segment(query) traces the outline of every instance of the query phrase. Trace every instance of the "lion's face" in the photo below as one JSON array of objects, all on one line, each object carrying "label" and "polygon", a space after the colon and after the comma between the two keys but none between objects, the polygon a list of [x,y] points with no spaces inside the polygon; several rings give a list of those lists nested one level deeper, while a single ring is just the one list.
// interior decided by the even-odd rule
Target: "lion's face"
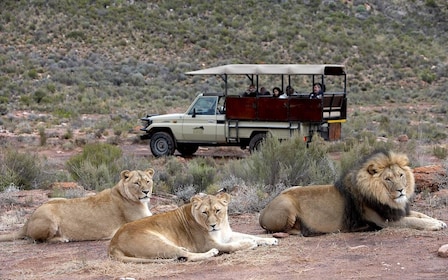
[{"label": "lion's face", "polygon": [[392,152],[388,154],[381,153],[376,155],[365,163],[358,172],[356,177],[357,185],[359,188],[359,193],[365,198],[375,203],[379,203],[397,209],[403,209],[409,201],[413,194],[414,194],[415,184],[413,173],[408,165],[408,159],[406,155],[393,153]]},{"label": "lion's face", "polygon": [[196,221],[205,229],[210,232],[217,231],[221,230],[223,225],[227,222],[228,215],[227,212],[228,208],[228,204],[230,200],[230,195],[226,193],[221,193],[216,196],[201,196],[199,195],[195,196],[190,200],[193,204],[192,209],[192,213]]},{"label": "lion's face", "polygon": [[129,199],[133,201],[139,201],[143,203],[149,202],[152,193],[153,185],[153,179],[154,170],[150,168],[144,171],[136,170],[133,171],[125,170],[121,172],[121,179],[119,184],[122,195]]}]

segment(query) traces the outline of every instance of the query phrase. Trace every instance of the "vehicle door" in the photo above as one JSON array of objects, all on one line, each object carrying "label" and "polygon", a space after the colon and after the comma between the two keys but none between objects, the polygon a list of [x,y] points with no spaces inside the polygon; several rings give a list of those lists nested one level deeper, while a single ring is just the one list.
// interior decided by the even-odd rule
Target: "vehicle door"
[{"label": "vehicle door", "polygon": [[217,110],[218,96],[202,96],[196,100],[196,103],[191,106],[184,119],[182,128],[183,136],[183,140],[187,141],[202,142],[202,143],[215,142],[216,141],[217,123]]}]

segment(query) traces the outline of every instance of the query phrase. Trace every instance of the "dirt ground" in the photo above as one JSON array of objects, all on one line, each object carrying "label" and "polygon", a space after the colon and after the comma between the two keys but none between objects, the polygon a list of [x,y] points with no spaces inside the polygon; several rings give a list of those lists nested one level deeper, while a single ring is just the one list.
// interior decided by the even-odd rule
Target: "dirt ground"
[{"label": "dirt ground", "polygon": [[[0,243],[0,279],[177,279],[195,279],[201,278],[226,279],[390,279],[448,279],[448,259],[439,257],[437,251],[441,245],[448,243],[448,230],[433,232],[403,229],[385,229],[377,232],[328,234],[316,237],[291,236],[280,240],[279,245],[274,247],[261,247],[251,250],[219,255],[208,260],[195,263],[172,262],[160,264],[126,264],[108,259],[107,253],[108,241],[75,242],[62,244],[34,244],[26,240]],[[0,233],[18,229],[35,208],[48,200],[48,191],[39,190],[0,193]],[[413,204],[413,209],[448,222],[448,198],[437,194],[431,194],[424,197],[418,195]],[[230,222],[234,231],[260,235],[265,234],[258,224],[258,213],[230,216]],[[153,213],[164,211],[171,202],[154,196],[150,203]],[[149,156],[149,148],[143,145],[122,147],[125,152]],[[234,150],[220,149],[211,152],[222,157],[245,156],[245,152],[236,156]],[[69,155],[60,152],[44,151],[46,155],[63,160]],[[210,149],[199,150],[199,154],[210,155]]]},{"label": "dirt ground", "polygon": [[[440,246],[448,243],[448,230],[432,232],[404,229],[386,229],[376,232],[331,234],[315,237],[291,236],[281,239],[277,247],[261,247],[251,250],[219,255],[208,260],[195,263],[172,262],[161,264],[126,264],[108,259],[107,252],[108,241],[75,242],[60,244],[34,244],[26,240],[0,243],[0,279],[163,279],[198,279],[198,277],[218,279],[395,279],[448,279],[448,259],[439,257],[436,252]],[[0,194],[1,205],[0,212],[0,232],[10,231],[19,228],[34,209],[48,199],[48,191],[32,190]],[[414,203],[412,208],[448,222],[447,197],[441,199],[434,195],[425,199],[419,198]],[[258,214],[244,214],[230,217],[230,223],[234,231],[260,235],[265,234],[258,224]],[[164,211],[167,201],[154,197],[152,204],[153,212]]]}]

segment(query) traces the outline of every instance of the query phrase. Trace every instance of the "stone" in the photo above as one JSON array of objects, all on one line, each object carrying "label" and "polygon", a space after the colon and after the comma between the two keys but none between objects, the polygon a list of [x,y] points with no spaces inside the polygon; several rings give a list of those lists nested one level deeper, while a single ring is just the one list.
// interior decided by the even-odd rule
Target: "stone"
[{"label": "stone", "polygon": [[446,245],[442,245],[438,250],[438,256],[445,258],[448,258],[448,244],[444,244]]},{"label": "stone", "polygon": [[275,232],[277,233],[273,233],[272,236],[276,238],[285,238],[289,236],[289,234],[285,232]]},{"label": "stone", "polygon": [[397,140],[399,141],[397,142],[408,142],[409,138],[406,134],[405,134],[398,136]]},{"label": "stone", "polygon": [[413,170],[415,179],[416,188],[416,192],[421,192],[425,190],[432,192],[435,192],[439,190],[440,185],[447,182],[447,173],[445,168],[439,165],[428,165],[430,166],[417,167]]}]

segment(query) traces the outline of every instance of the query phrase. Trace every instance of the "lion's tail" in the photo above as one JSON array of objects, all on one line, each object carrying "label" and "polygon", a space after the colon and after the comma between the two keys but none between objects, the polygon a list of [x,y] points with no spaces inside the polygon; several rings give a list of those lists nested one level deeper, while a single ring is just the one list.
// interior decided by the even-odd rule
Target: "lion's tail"
[{"label": "lion's tail", "polygon": [[132,257],[126,256],[120,251],[114,250],[112,254],[111,252],[110,255],[111,259],[124,262],[125,263],[164,263],[173,262],[173,259],[151,259]]},{"label": "lion's tail", "polygon": [[0,235],[0,242],[11,241],[17,240],[18,239],[24,239],[26,236],[26,228],[27,230],[26,223],[20,230],[13,232],[5,234]]}]

